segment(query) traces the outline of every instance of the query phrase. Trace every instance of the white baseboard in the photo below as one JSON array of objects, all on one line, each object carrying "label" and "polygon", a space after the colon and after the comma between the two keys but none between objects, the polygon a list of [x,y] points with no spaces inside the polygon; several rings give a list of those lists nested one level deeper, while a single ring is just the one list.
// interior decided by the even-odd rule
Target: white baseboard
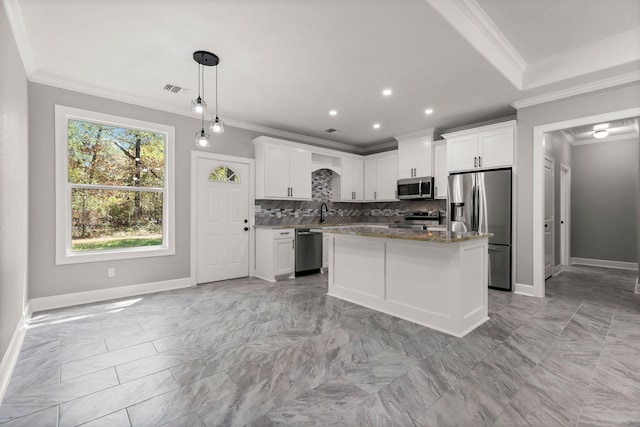
[{"label": "white baseboard", "polygon": [[638,270],[638,263],[607,260],[603,260],[583,258],[573,257],[571,259],[571,264],[594,266],[613,268],[631,270]]},{"label": "white baseboard", "polygon": [[529,285],[517,283],[515,285],[514,293],[517,294],[527,296],[535,296],[534,293],[534,287],[533,285]]},{"label": "white baseboard", "polygon": [[78,305],[145,294],[189,287],[194,285],[190,277],[178,279],[142,284],[111,288],[60,295],[30,299],[31,312],[35,312]]},{"label": "white baseboard", "polygon": [[564,266],[562,265],[556,265],[554,268],[552,275],[555,276],[557,276],[563,270]]},{"label": "white baseboard", "polygon": [[18,359],[27,330],[27,326],[30,318],[30,312],[28,304],[20,318],[8,347],[0,363],[0,404],[1,404],[9,384],[13,371]]}]

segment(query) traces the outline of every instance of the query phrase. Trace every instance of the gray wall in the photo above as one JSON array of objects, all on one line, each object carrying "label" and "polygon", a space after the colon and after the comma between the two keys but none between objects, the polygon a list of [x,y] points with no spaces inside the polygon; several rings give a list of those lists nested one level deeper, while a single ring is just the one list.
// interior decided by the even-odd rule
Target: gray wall
[{"label": "gray wall", "polygon": [[555,226],[554,237],[554,266],[560,265],[561,261],[561,255],[560,251],[561,245],[561,231],[562,225],[560,224],[561,218],[561,166],[564,165],[571,167],[572,157],[571,147],[565,139],[561,137],[560,132],[552,132],[546,135],[545,142],[545,154],[554,159],[554,174],[555,178],[554,185],[554,222]]},{"label": "gray wall", "polygon": [[573,147],[572,189],[571,200],[572,209],[571,222],[571,257],[628,262],[637,262],[638,254],[638,208],[640,188],[639,183],[638,138],[628,140],[614,141]]},{"label": "gray wall", "polygon": [[[195,149],[194,134],[200,127],[200,121],[196,118],[169,113],[34,83],[29,83],[29,194],[30,209],[29,222],[29,282],[30,298],[34,298],[175,279],[184,278],[190,275],[190,162],[191,151]],[[55,266],[55,197],[54,154],[54,104],[67,106],[174,126],[176,139],[175,177],[176,201],[176,256],[147,258]],[[217,153],[254,158],[254,147],[251,141],[257,133],[227,126],[223,135],[216,135],[208,151]],[[116,278],[107,278],[107,266],[116,268]]]},{"label": "gray wall", "polygon": [[516,282],[527,285],[533,285],[533,195],[533,128],[537,126],[552,123],[620,110],[640,107],[640,83],[636,82],[607,89],[520,109],[517,114],[518,125],[517,134],[516,160],[517,164],[516,189],[516,231],[517,235],[516,250]]},{"label": "gray wall", "polygon": [[4,356],[23,311],[27,296],[27,278],[28,202],[27,192],[28,188],[28,85],[25,71],[11,32],[4,7],[0,7],[0,96],[0,361]]}]

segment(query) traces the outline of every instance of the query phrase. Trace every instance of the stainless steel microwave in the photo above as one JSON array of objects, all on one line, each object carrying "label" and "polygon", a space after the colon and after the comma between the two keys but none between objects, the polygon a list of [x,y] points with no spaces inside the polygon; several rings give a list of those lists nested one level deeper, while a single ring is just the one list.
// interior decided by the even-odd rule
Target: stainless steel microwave
[{"label": "stainless steel microwave", "polygon": [[434,199],[434,177],[417,177],[415,178],[411,178],[398,180],[397,185],[397,191],[398,199]]}]

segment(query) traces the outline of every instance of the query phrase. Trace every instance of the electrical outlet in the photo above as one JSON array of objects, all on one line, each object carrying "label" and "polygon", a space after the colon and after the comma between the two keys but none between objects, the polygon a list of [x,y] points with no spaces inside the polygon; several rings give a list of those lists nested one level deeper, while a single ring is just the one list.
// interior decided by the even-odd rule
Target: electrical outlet
[{"label": "electrical outlet", "polygon": [[281,218],[282,216],[282,215],[281,211],[277,211],[276,214],[277,218]]},{"label": "electrical outlet", "polygon": [[295,218],[298,218],[299,216],[299,212],[297,209],[294,214]]},{"label": "electrical outlet", "polygon": [[115,277],[116,273],[115,268],[113,267],[109,267],[107,273],[109,278],[110,277]]}]

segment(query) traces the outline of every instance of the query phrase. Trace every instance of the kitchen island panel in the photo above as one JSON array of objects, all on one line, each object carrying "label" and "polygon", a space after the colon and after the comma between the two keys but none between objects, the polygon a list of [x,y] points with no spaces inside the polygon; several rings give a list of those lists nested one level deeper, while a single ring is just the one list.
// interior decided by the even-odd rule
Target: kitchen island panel
[{"label": "kitchen island panel", "polygon": [[[334,281],[334,286],[346,295],[366,301],[380,300],[384,298],[384,242],[356,239],[341,239],[339,245],[334,245],[332,251],[330,245],[329,264],[330,277],[340,277],[339,281]],[[331,253],[333,251],[333,263]]]},{"label": "kitchen island panel", "polygon": [[488,238],[465,240],[454,243],[391,239],[358,235],[331,234],[329,256],[329,295],[423,325],[461,338],[487,320],[487,264]]}]

